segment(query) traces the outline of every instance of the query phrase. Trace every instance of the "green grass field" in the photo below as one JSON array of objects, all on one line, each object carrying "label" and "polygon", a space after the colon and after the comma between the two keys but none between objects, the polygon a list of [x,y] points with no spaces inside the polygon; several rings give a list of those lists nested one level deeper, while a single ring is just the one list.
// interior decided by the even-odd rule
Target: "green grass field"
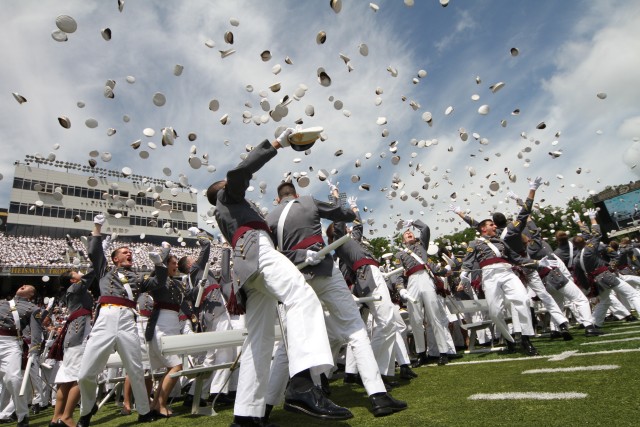
[{"label": "green grass field", "polygon": [[[350,408],[356,417],[346,422],[323,422],[275,408],[270,421],[282,426],[481,426],[634,426],[640,425],[640,322],[629,323],[619,322],[606,322],[604,330],[609,334],[600,337],[586,338],[580,330],[572,329],[575,339],[568,342],[541,337],[533,340],[542,357],[529,358],[516,354],[472,354],[442,367],[431,365],[414,369],[420,377],[393,389],[392,395],[409,403],[409,409],[388,417],[376,418],[368,411],[369,403],[363,388],[344,384],[340,377],[332,381],[332,399],[337,403]],[[232,422],[232,407],[216,408],[217,417],[187,415],[180,401],[173,404],[176,415],[167,420],[156,421],[153,425],[174,426],[191,426],[195,425],[226,426]],[[508,392],[560,393],[583,393],[586,397],[574,399],[536,400],[469,400],[470,395]],[[110,402],[92,418],[92,425],[104,427],[137,425],[137,415],[121,416],[116,405]],[[523,374],[525,370],[584,367],[596,365],[616,365],[607,370],[601,370]],[[31,426],[46,426],[52,414],[52,408],[30,417]],[[550,357],[566,352],[576,353],[561,360],[551,361]]]}]

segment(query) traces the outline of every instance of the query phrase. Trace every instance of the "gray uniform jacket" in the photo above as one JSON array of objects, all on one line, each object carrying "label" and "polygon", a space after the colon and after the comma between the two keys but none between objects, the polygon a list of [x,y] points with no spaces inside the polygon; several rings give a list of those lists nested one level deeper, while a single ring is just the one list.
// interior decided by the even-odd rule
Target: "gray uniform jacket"
[{"label": "gray uniform jacket", "polygon": [[574,261],[574,270],[578,279],[583,287],[588,288],[593,281],[606,288],[614,288],[619,282],[617,278],[608,268],[608,263],[599,255],[599,248],[601,236],[601,230],[599,224],[591,224],[591,231],[585,224],[581,224],[580,230],[585,240],[585,246],[581,251],[577,251]]},{"label": "gray uniform jacket", "polygon": [[150,277],[149,281],[148,292],[154,300],[154,307],[146,328],[145,335],[146,341],[151,341],[154,335],[154,331],[158,320],[160,311],[163,307],[174,306],[180,311],[183,300],[186,293],[182,280],[168,276],[166,264],[169,256],[170,248],[162,248],[161,255],[165,265],[156,266],[154,277]]},{"label": "gray uniform jacket", "polygon": [[[63,302],[67,307],[69,315],[81,309],[92,311],[94,301],[89,291],[89,287],[95,276],[93,269],[89,269],[79,282],[71,284],[66,291]],[[76,317],[68,324],[64,340],[63,348],[74,347],[82,344],[85,337],[91,329],[91,314]]]},{"label": "gray uniform jacket", "polygon": [[[424,263],[428,263],[428,254],[427,252],[430,239],[430,228],[420,220],[416,220],[413,224],[420,232],[419,238],[414,244],[406,245],[408,249],[415,253]],[[396,258],[400,260],[405,270],[405,272],[421,264],[420,262],[413,257],[410,253],[403,251],[398,251],[395,255]]]},{"label": "gray uniform jacket", "polygon": [[[233,243],[233,237],[240,227],[249,223],[263,223],[266,229],[266,224],[262,216],[255,206],[245,199],[245,193],[250,184],[250,180],[253,174],[259,170],[271,159],[276,156],[277,151],[267,139],[250,151],[244,160],[235,168],[229,171],[226,176],[227,182],[226,187],[218,192],[216,204],[215,217],[221,232],[229,243]],[[248,230],[235,243],[233,258],[233,267],[237,286],[240,287],[258,272],[258,230]]]},{"label": "gray uniform jacket", "polygon": [[[360,297],[369,296],[376,287],[376,284],[371,272],[371,268],[378,268],[378,264],[370,252],[362,245],[363,225],[359,213],[356,213],[356,220],[354,221],[351,233],[351,238],[335,250],[336,254],[339,258],[340,268],[348,282],[353,283],[354,287],[353,292],[355,296]],[[336,240],[345,235],[347,231],[345,222],[334,222],[334,235]],[[357,267],[356,262],[364,262],[370,262]]]},{"label": "gray uniform jacket", "polygon": [[[48,313],[47,311],[32,303],[28,300],[15,295],[14,300],[19,317],[21,336],[23,331],[27,330],[26,335],[31,334],[31,342],[29,348],[29,354],[39,354],[43,340],[43,328],[41,323]],[[16,331],[16,324],[11,309],[10,304],[8,300],[0,300],[0,328],[11,331]]]},{"label": "gray uniform jacket", "polygon": [[[573,270],[574,266],[574,262],[575,260],[571,258],[571,250],[570,248],[572,244],[571,242],[567,242],[566,244],[560,245],[555,249],[554,253],[565,265],[569,270]],[[573,255],[577,252],[574,247]]]},{"label": "gray uniform jacket", "polygon": [[[197,298],[197,294],[199,290],[200,282],[203,278],[204,271],[209,260],[211,248],[211,241],[207,238],[198,238],[201,247],[198,259],[192,265],[188,274],[190,282],[195,294],[194,303]],[[214,318],[214,310],[222,305],[222,301],[213,297],[218,294],[210,290],[205,296],[204,294],[198,310],[200,315],[198,317],[203,331],[211,330],[211,326]],[[214,273],[210,270],[207,275],[205,286],[205,292],[209,287],[218,285]]]},{"label": "gray uniform jacket", "polygon": [[99,286],[100,296],[109,296],[130,299],[124,285],[128,283],[131,289],[133,296],[133,301],[137,301],[138,294],[152,290],[161,283],[165,282],[167,277],[167,268],[155,267],[156,276],[152,278],[146,275],[140,275],[126,268],[116,267],[109,268],[102,247],[102,236],[95,236],[91,239],[96,243],[93,247],[95,252],[90,254],[90,258],[93,268],[100,279],[99,280]]},{"label": "gray uniform jacket", "polygon": [[[463,260],[462,271],[469,271],[473,269],[476,262],[479,264],[489,259],[498,257],[485,240],[477,239],[470,243],[467,249],[467,254]],[[482,237],[492,243],[500,253],[499,258],[502,258],[516,265],[520,265],[533,262],[531,259],[521,256],[510,248],[503,240],[496,236],[490,237],[484,236]]]},{"label": "gray uniform jacket", "polygon": [[[536,260],[540,260],[544,257],[553,255],[553,250],[549,244],[543,240],[539,229],[533,220],[529,218],[524,233],[531,239],[526,247],[527,253],[530,258]],[[568,280],[559,269],[555,268],[552,269],[544,267],[539,267],[538,272],[545,285],[557,290],[568,284]]]},{"label": "gray uniform jacket", "polygon": [[[86,274],[84,274],[79,282],[72,284],[68,287],[61,303],[66,305],[69,316],[78,310],[83,309],[92,311],[94,302],[90,290],[97,278],[96,270],[90,266]],[[91,327],[91,315],[83,315],[71,321],[67,326],[63,344],[64,349],[82,344]],[[97,258],[98,245],[101,248],[101,240],[94,236],[90,236],[88,240],[88,252]]]},{"label": "gray uniform jacket", "polygon": [[[267,216],[267,222],[271,231],[274,242],[278,242],[277,230],[281,213],[290,200],[294,200],[286,218],[283,231],[283,247],[279,248],[281,252],[295,264],[305,262],[307,249],[316,251],[325,246],[323,241],[300,249],[292,249],[304,240],[313,236],[322,237],[321,218],[336,221],[353,222],[357,216],[352,211],[326,202],[319,201],[310,196],[303,196],[296,199],[289,197],[282,200]],[[302,271],[306,277],[325,276],[331,276],[333,269],[333,263],[332,258],[327,256],[318,265],[305,267]]]},{"label": "gray uniform jacket", "polygon": [[[531,214],[533,203],[533,199],[527,198],[520,210],[516,220],[507,223],[506,230],[505,232],[505,228],[496,228],[496,236],[501,238],[512,250],[525,257],[526,249],[521,237],[525,229],[529,215]],[[463,219],[469,226],[474,228],[477,227],[479,223],[470,217],[466,215]]]}]

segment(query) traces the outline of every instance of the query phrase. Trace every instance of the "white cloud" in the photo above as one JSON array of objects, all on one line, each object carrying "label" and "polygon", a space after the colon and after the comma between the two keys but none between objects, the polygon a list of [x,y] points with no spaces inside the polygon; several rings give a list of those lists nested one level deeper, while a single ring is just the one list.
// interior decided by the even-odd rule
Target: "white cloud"
[{"label": "white cloud", "polygon": [[[77,1],[19,2],[5,4],[6,21],[0,30],[0,43],[8,66],[0,69],[0,123],[5,135],[0,167],[3,176],[0,201],[7,204],[13,161],[38,152],[47,155],[55,142],[62,145],[57,158],[84,164],[91,149],[113,152],[113,161],[100,166],[117,169],[130,165],[136,173],[160,177],[163,166],[171,166],[173,180],[183,173],[200,190],[237,163],[245,147],[273,137],[276,127],[302,118],[305,126],[323,126],[329,139],[317,143],[309,156],[284,150],[255,177],[268,183],[266,194],[253,193],[260,203],[269,206],[276,186],[286,172],[308,172],[313,178],[318,169],[337,169],[342,189],[359,197],[359,203],[373,209],[374,227],[384,236],[397,218],[424,215],[436,235],[460,225],[445,212],[451,192],[458,192],[458,202],[479,215],[506,206],[501,202],[507,190],[526,191],[525,177],[541,174],[552,183],[540,193],[550,203],[561,205],[566,198],[629,180],[630,169],[618,167],[636,129],[640,40],[637,25],[640,5],[619,1],[602,12],[602,1],[587,8],[538,8],[534,5],[512,5],[500,16],[486,5],[457,3],[443,9],[435,2],[420,3],[411,8],[388,4],[374,14],[365,3],[347,2],[337,15],[323,2],[215,2],[127,2],[121,14],[114,3]],[[289,114],[281,123],[242,124],[243,111],[260,117],[260,91],[265,91],[272,108],[285,95],[291,96],[301,83],[309,87],[303,98],[288,105]],[[172,125],[180,135],[173,147],[160,147],[145,161],[128,145],[139,138],[147,142],[141,131],[148,126],[157,130]],[[58,14],[69,14],[78,21],[78,31],[65,43],[57,43],[49,36]],[[191,143],[185,137],[195,131],[198,156],[207,153],[216,173],[190,169],[187,160]],[[412,198],[388,200],[380,188],[390,188],[394,173],[403,179],[407,194],[417,190],[427,206]],[[481,145],[471,137],[464,144],[457,135],[460,126],[489,139],[489,145]],[[325,200],[326,185],[314,179],[303,192]],[[315,78],[318,67],[324,67],[333,80],[330,88],[321,87]],[[106,99],[102,94],[106,79],[116,79],[115,99]],[[398,141],[399,166],[392,166],[388,143]],[[150,98],[159,90],[168,97],[165,107],[154,107]],[[73,125],[68,131],[57,124],[58,115],[69,116]],[[411,145],[411,139],[439,142],[423,149]],[[99,34],[102,27],[112,28],[113,39],[106,43]],[[351,118],[334,108],[330,98],[342,101]],[[491,179],[500,182],[500,193],[491,195],[487,187]],[[479,116],[476,109],[484,102],[492,106],[490,115]],[[319,30],[327,32],[327,43],[318,46],[314,38]],[[233,31],[236,40],[231,47],[222,40],[225,31]],[[83,123],[89,117],[96,117],[100,127],[89,130]],[[506,87],[493,95],[488,86],[502,80]],[[9,93],[19,92],[29,100],[20,106]],[[220,100],[220,109],[214,113],[207,108],[211,98]],[[420,117],[425,110],[434,114],[431,128]],[[411,81],[422,67],[429,73],[415,85]],[[381,106],[374,106],[376,86],[383,89]],[[561,147],[564,155],[552,161],[547,152]],[[339,53],[349,56],[354,69],[350,74]],[[238,52],[223,59],[218,51],[232,47]],[[283,87],[279,93],[268,92],[268,86],[279,81]],[[181,77],[171,74],[177,62],[185,67]],[[368,57],[357,52],[360,42],[369,45]],[[528,20],[510,21],[514,13],[527,13]],[[274,57],[266,63],[259,55],[268,48]],[[505,167],[519,177],[515,184],[508,181]],[[517,45],[522,53],[514,59],[507,49]],[[314,118],[303,113],[308,103],[315,106]],[[371,183],[371,192],[358,191],[360,183]],[[218,119],[229,113],[230,123],[223,127]],[[359,173],[362,182],[351,184],[349,176]],[[376,125],[378,116],[388,117],[388,125]],[[283,66],[280,75],[270,72],[275,63]],[[228,24],[231,16],[241,20],[237,28]],[[536,123],[545,120],[547,130],[535,130]],[[528,146],[532,149],[519,160],[516,155]],[[414,112],[408,102],[417,101],[422,107]],[[449,117],[443,114],[449,104],[456,108]],[[125,83],[126,75],[136,76],[135,84]],[[217,45],[211,50],[203,42],[213,39]],[[606,100],[596,99],[598,91],[609,94]],[[398,77],[392,77],[386,67],[398,69]],[[478,174],[470,179],[467,168],[474,167]],[[107,128],[117,129],[115,136],[106,137]],[[480,94],[479,102],[469,100],[472,93]],[[516,108],[523,110],[519,117],[509,114]],[[87,104],[83,110],[75,105],[80,99]],[[354,160],[360,159],[364,167],[355,169]],[[199,204],[203,213],[209,208],[204,200]],[[340,158],[332,155],[339,148],[345,152]],[[294,64],[285,65],[284,57],[290,56]],[[475,75],[481,75],[482,85],[475,84]],[[501,118],[509,122],[505,129],[499,125]],[[249,83],[256,89],[250,93],[244,89]],[[422,189],[427,175],[430,180],[427,190]],[[380,136],[385,127],[390,136]],[[132,119],[123,123],[125,113]]]}]

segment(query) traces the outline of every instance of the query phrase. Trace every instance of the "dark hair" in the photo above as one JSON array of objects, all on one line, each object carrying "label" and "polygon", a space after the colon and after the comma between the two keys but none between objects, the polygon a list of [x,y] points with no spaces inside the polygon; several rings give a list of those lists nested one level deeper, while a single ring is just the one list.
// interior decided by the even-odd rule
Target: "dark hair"
[{"label": "dark hair", "polygon": [[566,231],[564,231],[560,230],[562,231],[557,231],[555,235],[556,240],[558,243],[563,245],[568,243],[569,237]]},{"label": "dark hair", "polygon": [[496,225],[497,226],[501,228],[505,227],[507,224],[507,220],[504,214],[499,212],[495,212],[492,216],[493,221]]},{"label": "dark hair", "polygon": [[608,244],[610,245],[612,249],[617,250],[619,249],[619,243],[617,241],[613,240]]},{"label": "dark hair", "polygon": [[491,219],[484,219],[476,226],[476,230],[479,232],[481,232],[481,229],[489,222],[495,222]]},{"label": "dark hair", "polygon": [[295,187],[292,182],[286,181],[278,185],[277,190],[278,198],[281,199],[288,196],[294,196],[296,195],[296,191]]},{"label": "dark hair", "polygon": [[206,193],[207,199],[211,205],[216,205],[217,201],[218,192],[225,187],[226,183],[226,180],[220,180],[215,182],[209,186]]},{"label": "dark hair", "polygon": [[116,256],[121,249],[128,248],[128,246],[120,246],[112,251],[111,256],[111,260],[113,261]]},{"label": "dark hair", "polygon": [[178,269],[181,273],[186,274],[188,274],[189,273],[188,268],[188,256],[182,256],[178,261]]},{"label": "dark hair", "polygon": [[326,230],[326,232],[327,238],[329,243],[332,243],[334,241],[335,237],[334,229],[335,227],[335,223],[331,222],[333,223],[330,223]]},{"label": "dark hair", "polygon": [[584,248],[586,242],[585,241],[584,237],[580,236],[575,236],[573,239],[573,244],[576,248],[580,249]]}]

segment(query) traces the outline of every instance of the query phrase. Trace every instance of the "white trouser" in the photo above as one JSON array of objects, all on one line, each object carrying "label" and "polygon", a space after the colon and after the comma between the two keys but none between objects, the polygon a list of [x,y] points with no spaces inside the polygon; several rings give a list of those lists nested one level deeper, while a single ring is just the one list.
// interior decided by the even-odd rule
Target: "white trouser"
[{"label": "white trouser", "polygon": [[386,392],[364,323],[361,317],[357,306],[346,284],[343,276],[339,269],[334,265],[331,276],[317,276],[309,280],[309,283],[330,314],[325,320],[326,325],[329,335],[340,338],[350,346],[356,361],[357,367],[368,395],[382,392]]},{"label": "white trouser", "polygon": [[586,327],[591,326],[593,322],[590,304],[588,300],[584,294],[572,280],[571,280],[561,288],[556,290],[550,286],[549,292],[557,301],[559,306],[563,304],[562,301],[567,302],[569,308],[578,322],[579,323]]},{"label": "white trouser", "polygon": [[9,422],[12,416],[15,411],[15,406],[13,400],[9,391],[4,385],[3,381],[0,379],[0,421],[5,422]]},{"label": "white trouser", "polygon": [[486,266],[482,268],[482,285],[488,305],[489,316],[494,323],[501,323],[505,330],[506,327],[503,315],[505,303],[505,298],[511,305],[513,319],[518,321],[522,334],[526,336],[530,336],[534,335],[530,309],[530,301],[527,295],[526,289],[515,273],[512,270],[510,264],[506,263],[499,263]]},{"label": "white trouser", "polygon": [[20,397],[19,394],[23,378],[23,372],[21,367],[22,359],[22,348],[21,344],[16,337],[10,337],[0,336],[0,379],[2,380],[3,386],[10,395],[14,403],[16,415],[20,422],[28,413],[28,409],[27,400],[25,396]]},{"label": "white trouser", "polygon": [[38,357],[36,356],[32,365],[31,364],[29,380],[25,393],[25,396],[27,396],[27,403],[34,405],[40,405],[47,404],[43,402],[43,393],[45,388],[45,384],[41,374]]},{"label": "white trouser", "polygon": [[140,342],[133,310],[120,306],[105,305],[101,307],[99,315],[88,338],[78,377],[78,382],[81,394],[81,415],[89,414],[96,402],[97,376],[104,368],[110,355],[116,350],[119,354],[126,372],[129,377],[138,413],[143,415],[149,412],[149,401],[145,383]]},{"label": "white trouser", "polygon": [[416,353],[422,353],[426,351],[426,340],[425,317],[424,308],[420,301],[415,302],[408,300],[406,304],[409,315],[409,320],[411,327],[414,344]]},{"label": "white trouser", "polygon": [[286,314],[286,328],[290,376],[307,369],[313,368],[323,371],[333,366],[333,362],[324,322],[324,318],[320,302],[311,288],[306,284],[303,276],[287,258],[275,249],[269,235],[261,230],[258,241],[259,258],[257,275],[242,286],[247,296],[245,320],[248,333],[242,351],[237,393],[234,409],[234,415],[256,417],[264,417],[265,405],[265,398],[269,381],[269,371],[274,345],[274,327],[276,323],[277,301],[281,301],[284,306]]},{"label": "white trouser", "polygon": [[374,266],[366,266],[370,269],[376,284],[375,288],[370,295],[375,298],[381,297],[381,301],[375,301],[367,304],[374,321],[372,331],[371,347],[378,363],[378,368],[381,374],[391,376],[393,376],[395,371],[395,361],[393,355],[394,346],[396,339],[396,330],[397,328],[394,317],[394,305],[391,299],[390,294],[382,274],[378,268]]},{"label": "white trouser", "polygon": [[557,326],[564,323],[568,322],[568,320],[564,315],[562,311],[556,302],[546,289],[542,280],[536,270],[527,271],[527,286],[532,290],[533,290],[547,310],[551,317],[551,321]]},{"label": "white trouser", "polygon": [[640,276],[634,275],[626,275],[620,274],[619,276],[621,280],[625,281],[627,283],[633,287],[637,290],[640,290]]},{"label": "white trouser", "polygon": [[[619,320],[623,319],[631,314],[627,307],[623,304],[615,293],[611,293],[609,297],[611,304],[609,310],[613,316]],[[599,325],[603,324],[595,321],[595,307],[593,311],[594,313],[594,323]]]},{"label": "white trouser", "polygon": [[393,304],[394,317],[394,321],[396,325],[395,341],[394,348],[395,353],[395,357],[399,365],[404,365],[410,363],[410,358],[408,353],[407,332],[407,327],[405,322],[400,313],[398,305]]},{"label": "white trouser", "polygon": [[[418,313],[423,313],[423,320],[416,318],[411,322],[413,330],[415,321],[416,324],[426,320],[433,330],[439,353],[455,353],[455,347],[448,328],[448,320],[445,308],[445,299],[436,294],[436,286],[426,270],[420,270],[411,275],[408,279],[407,291],[412,298],[418,301],[418,303],[411,305],[410,313],[416,304],[419,309]],[[418,342],[416,339],[416,350],[418,353]]]},{"label": "white trouser", "polygon": [[[210,376],[203,382],[202,397],[206,398],[209,393],[228,393],[229,387],[229,383],[227,379],[231,373],[230,368],[214,370]],[[207,351],[202,364],[204,366],[213,366],[218,364],[234,362],[239,350],[235,347],[226,347],[224,348],[219,348]],[[207,325],[207,331],[221,331],[233,329],[230,316],[227,311],[224,305],[214,308],[214,316],[210,325]],[[195,380],[191,385],[188,394],[193,395],[195,392]]]},{"label": "white trouser", "polygon": [[612,290],[616,293],[620,299],[625,298],[638,313],[640,313],[640,296],[637,290],[630,285],[623,281],[618,279],[619,281],[617,285],[612,289],[599,285],[599,302],[594,309],[593,316],[594,323],[598,325],[602,325],[608,309],[611,305]]}]

